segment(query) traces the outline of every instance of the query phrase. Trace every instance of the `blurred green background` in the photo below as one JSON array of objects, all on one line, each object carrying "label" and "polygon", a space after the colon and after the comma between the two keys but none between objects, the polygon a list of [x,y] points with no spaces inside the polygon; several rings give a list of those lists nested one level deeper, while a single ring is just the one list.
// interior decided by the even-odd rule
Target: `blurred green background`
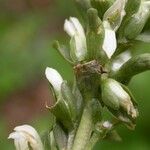
[{"label": "blurred green background", "polygon": [[[9,134],[16,125],[26,124],[28,123],[34,126],[38,131],[40,133],[44,132],[49,126],[50,117],[45,107],[45,102],[50,102],[51,98],[49,87],[44,75],[45,67],[48,66],[55,68],[61,73],[64,78],[70,81],[72,80],[71,76],[72,72],[71,68],[52,47],[53,40],[58,39],[63,42],[65,42],[66,37],[63,30],[63,25],[64,19],[70,16],[78,16],[79,14],[75,6],[71,0],[0,0],[0,149],[14,150],[13,142],[7,139]],[[96,145],[95,150],[103,149],[108,150],[149,150],[150,148],[150,94],[150,72],[146,72],[134,77],[134,78],[129,85],[139,104],[140,115],[138,119],[135,131],[130,131],[122,126],[118,130],[124,141],[117,143],[118,142],[102,141]],[[140,42],[133,46],[134,55],[145,52],[150,52],[150,43],[142,43]],[[145,31],[150,31],[150,20],[149,20],[144,30]]]}]

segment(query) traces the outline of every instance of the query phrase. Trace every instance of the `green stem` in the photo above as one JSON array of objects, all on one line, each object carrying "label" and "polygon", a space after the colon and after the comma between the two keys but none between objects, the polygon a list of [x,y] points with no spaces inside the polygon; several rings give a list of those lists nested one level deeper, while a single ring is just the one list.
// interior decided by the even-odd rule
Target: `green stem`
[{"label": "green stem", "polygon": [[87,145],[85,150],[92,150],[93,148],[100,138],[99,134],[95,133],[94,132],[88,144]]},{"label": "green stem", "polygon": [[79,126],[76,134],[72,150],[85,150],[85,147],[89,140],[92,132],[93,126],[92,111],[92,110],[89,106],[88,104],[87,104],[84,109],[83,112]]},{"label": "green stem", "polygon": [[150,70],[150,53],[147,53],[143,54],[136,56],[132,58],[123,65],[118,71],[114,72],[112,72],[110,77],[114,78],[120,82],[124,84],[128,84],[132,77],[135,75],[145,71]]},{"label": "green stem", "polygon": [[75,135],[76,129],[72,130],[69,134],[68,139],[67,150],[71,150],[73,143],[73,142]]}]

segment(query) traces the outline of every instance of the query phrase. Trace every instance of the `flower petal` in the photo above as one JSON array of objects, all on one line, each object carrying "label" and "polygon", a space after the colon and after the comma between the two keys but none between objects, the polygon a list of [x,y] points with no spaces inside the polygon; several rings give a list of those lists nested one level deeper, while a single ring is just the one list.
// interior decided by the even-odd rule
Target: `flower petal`
[{"label": "flower petal", "polygon": [[110,59],[114,52],[115,52],[117,45],[116,36],[115,31],[109,29],[105,29],[105,38],[104,39],[103,46],[102,46],[104,51],[105,51],[109,59]]},{"label": "flower petal", "polygon": [[32,135],[35,139],[39,139],[40,138],[37,132],[32,126],[28,125],[20,125],[22,126],[18,126],[14,128],[14,131],[19,132],[25,132],[27,134]]},{"label": "flower petal", "polygon": [[83,37],[85,37],[84,29],[83,28],[81,24],[78,19],[74,17],[70,17],[70,23],[71,21],[73,25],[76,30],[77,34],[78,34]]},{"label": "flower petal", "polygon": [[111,79],[109,83],[110,89],[113,93],[117,95],[119,99],[120,98],[122,100],[127,101],[125,100],[130,100],[130,96],[129,95],[121,86],[117,81]]},{"label": "flower petal", "polygon": [[71,37],[75,35],[76,31],[74,26],[70,21],[66,19],[64,25],[64,31]]},{"label": "flower petal", "polygon": [[16,150],[29,150],[28,144],[28,140],[27,142],[26,138],[23,133],[18,132],[14,132],[10,134],[8,138],[9,139],[14,139],[14,143],[16,148]]},{"label": "flower petal", "polygon": [[26,125],[20,125],[22,126],[18,126],[14,128],[14,131],[16,132],[11,133],[8,138],[10,138],[14,139],[14,143],[15,145],[17,150],[28,150],[30,149],[28,144],[30,144],[30,146],[31,146],[33,150],[42,150],[44,149],[43,146],[42,142],[40,138],[40,137],[37,132],[32,126]]},{"label": "flower petal", "polygon": [[122,53],[113,61],[112,68],[113,71],[117,71],[121,66],[131,58],[131,54],[130,51],[126,51]]},{"label": "flower petal", "polygon": [[63,81],[62,77],[61,76],[55,69],[47,67],[45,71],[46,78],[47,78],[52,85],[55,91],[56,92],[60,92],[61,90],[61,85]]}]

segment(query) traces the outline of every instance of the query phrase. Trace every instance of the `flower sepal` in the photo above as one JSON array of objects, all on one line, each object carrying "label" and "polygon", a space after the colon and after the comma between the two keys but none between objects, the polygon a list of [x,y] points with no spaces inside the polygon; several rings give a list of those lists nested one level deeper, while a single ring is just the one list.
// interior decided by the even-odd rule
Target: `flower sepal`
[{"label": "flower sepal", "polygon": [[67,63],[68,62],[71,64],[73,64],[72,58],[71,58],[69,50],[65,45],[61,45],[58,41],[55,41],[53,44],[53,46],[66,61],[67,59]]},{"label": "flower sepal", "polygon": [[124,36],[128,39],[133,39],[137,37],[142,31],[150,15],[150,2],[143,0],[145,1],[142,1],[139,9],[137,13],[133,14],[131,18],[125,26],[124,32]]}]

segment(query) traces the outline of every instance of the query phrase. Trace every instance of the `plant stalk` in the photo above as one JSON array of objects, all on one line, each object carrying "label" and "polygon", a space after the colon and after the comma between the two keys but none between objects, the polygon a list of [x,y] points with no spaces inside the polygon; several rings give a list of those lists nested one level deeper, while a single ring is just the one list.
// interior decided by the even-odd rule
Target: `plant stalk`
[{"label": "plant stalk", "polygon": [[85,150],[92,150],[93,149],[95,145],[98,141],[100,139],[100,135],[96,133],[93,133],[93,134],[88,144],[87,145]]},{"label": "plant stalk", "polygon": [[76,134],[72,150],[85,150],[85,148],[90,139],[93,128],[92,110],[89,106],[88,103],[87,104],[84,109],[83,112],[79,126]]}]

